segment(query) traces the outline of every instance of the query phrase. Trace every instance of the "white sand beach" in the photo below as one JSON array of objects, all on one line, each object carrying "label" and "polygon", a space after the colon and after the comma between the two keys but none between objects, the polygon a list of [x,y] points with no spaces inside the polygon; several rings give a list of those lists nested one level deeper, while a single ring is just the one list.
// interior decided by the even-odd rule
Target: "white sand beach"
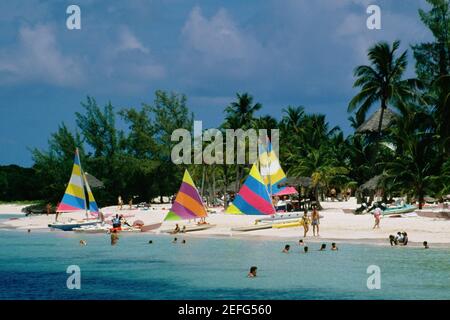
[{"label": "white sand beach", "polygon": [[[324,210],[320,212],[322,218],[320,224],[320,237],[313,237],[311,229],[306,239],[310,241],[319,241],[326,240],[386,243],[388,236],[399,231],[406,231],[411,242],[421,243],[426,240],[430,243],[450,245],[450,220],[420,217],[416,216],[396,218],[384,217],[381,222],[381,228],[373,230],[373,215],[356,215],[348,213],[344,213],[343,209],[353,209],[357,206],[354,198],[347,202],[322,202]],[[253,225],[255,220],[261,216],[229,215],[218,211],[209,215],[208,222],[216,226],[209,229],[190,233],[189,236],[216,237],[233,237],[253,239],[263,238],[270,239],[300,239],[303,235],[303,227],[297,227],[278,229],[269,229],[247,232],[231,231],[233,227]],[[117,213],[125,215],[130,223],[141,219],[146,225],[162,222],[171,204],[155,204],[148,210],[135,209],[128,211],[126,206],[121,211],[115,206],[103,208],[102,212],[108,215]],[[17,229],[21,230],[34,229],[48,230],[48,224],[54,221],[55,215],[43,215],[6,219],[1,221],[0,228]],[[0,214],[23,214],[21,211],[24,206],[18,205],[0,205]],[[194,225],[194,221],[165,222],[158,230],[150,232],[156,233],[173,228],[176,222],[180,225]],[[85,217],[84,213],[79,212],[75,213],[63,213],[59,220],[80,219]]]}]

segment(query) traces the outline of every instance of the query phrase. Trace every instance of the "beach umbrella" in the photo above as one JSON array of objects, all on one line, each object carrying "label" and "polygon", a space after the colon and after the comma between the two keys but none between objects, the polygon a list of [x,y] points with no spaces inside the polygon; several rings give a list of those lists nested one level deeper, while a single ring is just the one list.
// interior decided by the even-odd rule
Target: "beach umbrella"
[{"label": "beach umbrella", "polygon": [[287,187],[278,192],[279,193],[274,194],[274,196],[280,196],[289,195],[298,194],[297,190],[293,187],[289,187],[291,186]]}]

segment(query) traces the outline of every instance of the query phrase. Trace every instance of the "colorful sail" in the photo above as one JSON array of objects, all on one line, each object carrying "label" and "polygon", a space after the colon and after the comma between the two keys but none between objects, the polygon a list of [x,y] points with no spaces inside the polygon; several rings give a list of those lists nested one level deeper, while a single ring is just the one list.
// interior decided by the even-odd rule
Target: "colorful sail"
[{"label": "colorful sail", "polygon": [[272,202],[265,183],[260,174],[256,164],[254,164],[251,169],[250,173],[233,202],[224,213],[233,214],[260,215],[270,214],[274,214],[275,212]]},{"label": "colorful sail", "polygon": [[260,144],[260,149],[261,151],[259,157],[260,171],[268,190],[271,195],[278,193],[286,187],[279,187],[278,184],[282,183],[286,178],[286,176],[275,153],[272,147],[270,140],[266,145]]},{"label": "colorful sail", "polygon": [[[88,209],[92,212],[97,212],[99,211],[91,190],[85,176],[81,166],[78,149],[76,149],[75,154],[74,163],[71,177],[62,200],[57,208],[57,212],[67,212],[83,210],[88,210]],[[88,194],[88,202],[86,199],[86,194],[85,189]]]},{"label": "colorful sail", "polygon": [[94,198],[93,194],[89,185],[85,174],[83,174],[85,186],[87,192],[88,198],[88,203],[89,211],[92,213],[98,213],[99,211],[98,207]]},{"label": "colorful sail", "polygon": [[205,207],[198,191],[188,171],[186,170],[183,177],[182,183],[180,187],[179,191],[173,204],[165,219],[166,220],[185,220],[206,217],[207,213]]}]

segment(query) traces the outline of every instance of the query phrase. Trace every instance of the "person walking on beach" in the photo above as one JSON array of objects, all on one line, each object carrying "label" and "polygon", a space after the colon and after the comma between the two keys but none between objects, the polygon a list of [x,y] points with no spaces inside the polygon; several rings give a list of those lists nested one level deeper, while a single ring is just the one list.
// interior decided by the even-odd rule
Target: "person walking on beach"
[{"label": "person walking on beach", "polygon": [[312,224],[311,222],[313,229],[313,236],[316,236],[316,228],[317,230],[317,236],[319,236],[319,232],[320,216],[316,207],[314,205],[313,211],[311,216]]},{"label": "person walking on beach", "polygon": [[119,210],[122,210],[123,206],[123,201],[121,196],[119,194],[118,198],[118,202]]},{"label": "person walking on beach", "polygon": [[373,229],[378,228],[380,228],[381,214],[381,210],[380,208],[376,208],[374,211],[373,215],[375,220],[375,223]]},{"label": "person walking on beach", "polygon": [[47,216],[51,213],[52,207],[50,203],[47,203],[46,208],[46,212]]},{"label": "person walking on beach", "polygon": [[303,224],[304,232],[304,236],[302,237],[306,237],[309,230],[309,224],[310,222],[307,214],[307,210],[305,208],[304,214],[301,220],[302,226]]}]

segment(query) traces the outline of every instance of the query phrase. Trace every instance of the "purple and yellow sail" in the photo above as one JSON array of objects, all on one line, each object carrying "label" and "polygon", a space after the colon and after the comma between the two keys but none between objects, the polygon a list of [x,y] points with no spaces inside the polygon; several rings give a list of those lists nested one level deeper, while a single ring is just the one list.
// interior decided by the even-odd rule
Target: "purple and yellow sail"
[{"label": "purple and yellow sail", "polygon": [[207,217],[207,213],[202,200],[198,191],[187,169],[184,174],[180,189],[172,206],[165,219],[166,220],[184,220],[200,218]]},{"label": "purple and yellow sail", "polygon": [[[75,154],[74,163],[70,180],[67,187],[64,195],[57,209],[57,212],[69,212],[83,210],[88,210],[92,212],[99,212],[98,207],[81,166],[81,164],[78,149],[76,149]],[[88,199],[86,199],[86,191],[88,195]]]},{"label": "purple and yellow sail", "polygon": [[268,215],[276,213],[265,183],[261,176],[256,164],[255,163],[252,167],[249,175],[236,196],[232,204],[227,209],[224,213],[231,214],[260,215]]}]

